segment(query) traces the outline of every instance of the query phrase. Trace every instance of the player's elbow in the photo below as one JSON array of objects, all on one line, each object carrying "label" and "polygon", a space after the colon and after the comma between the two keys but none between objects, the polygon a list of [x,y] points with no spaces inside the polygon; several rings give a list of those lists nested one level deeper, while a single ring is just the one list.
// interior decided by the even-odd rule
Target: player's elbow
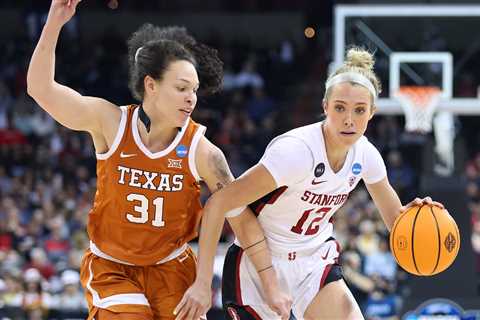
[{"label": "player's elbow", "polygon": [[44,79],[35,72],[29,70],[27,74],[27,79],[26,83],[27,85],[27,91],[28,95],[38,102],[45,99],[49,94],[53,88],[52,83]]},{"label": "player's elbow", "polygon": [[43,95],[45,95],[45,89],[44,85],[40,84],[36,81],[31,80],[27,78],[27,91],[28,95],[36,101],[39,102],[39,100],[41,100]]},{"label": "player's elbow", "polygon": [[37,88],[39,87],[34,84],[34,81],[30,80],[27,76],[27,94],[31,97],[36,100],[36,96],[38,95],[40,90]]}]

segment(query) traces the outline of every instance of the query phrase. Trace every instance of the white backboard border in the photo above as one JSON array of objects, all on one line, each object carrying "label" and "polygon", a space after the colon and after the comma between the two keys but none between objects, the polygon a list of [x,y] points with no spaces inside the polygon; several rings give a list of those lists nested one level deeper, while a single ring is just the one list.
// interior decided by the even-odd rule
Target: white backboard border
[{"label": "white backboard border", "polygon": [[441,97],[445,99],[450,99],[453,95],[453,55],[449,52],[393,52],[390,56],[390,71],[389,92],[391,97],[397,92],[401,85],[400,82],[400,63],[442,63],[442,80]]}]

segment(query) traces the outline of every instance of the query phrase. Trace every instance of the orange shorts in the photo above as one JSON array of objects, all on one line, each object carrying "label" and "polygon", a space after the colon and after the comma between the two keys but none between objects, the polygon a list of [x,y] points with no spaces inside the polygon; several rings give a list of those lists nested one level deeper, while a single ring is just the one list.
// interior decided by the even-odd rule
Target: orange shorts
[{"label": "orange shorts", "polygon": [[81,283],[84,288],[89,307],[89,320],[93,319],[99,308],[118,313],[124,312],[139,313],[145,313],[154,319],[174,319],[173,310],[180,301],[184,293],[195,280],[196,272],[196,257],[189,246],[188,249],[177,257],[165,263],[151,266],[132,266],[115,262],[96,256],[89,249],[84,255],[81,268]]}]

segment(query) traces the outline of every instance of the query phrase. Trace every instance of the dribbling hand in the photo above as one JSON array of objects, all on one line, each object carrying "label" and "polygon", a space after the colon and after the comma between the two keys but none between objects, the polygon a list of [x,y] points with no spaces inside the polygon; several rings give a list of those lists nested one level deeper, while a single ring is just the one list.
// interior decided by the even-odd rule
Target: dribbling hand
[{"label": "dribbling hand", "polygon": [[400,213],[402,213],[406,211],[411,207],[416,206],[420,206],[425,204],[427,205],[439,207],[440,209],[444,209],[444,205],[442,203],[435,201],[433,201],[431,197],[428,196],[422,199],[418,198],[418,197],[413,200],[409,203],[401,207],[400,208]]},{"label": "dribbling hand", "polygon": [[72,18],[75,13],[77,6],[81,0],[52,0],[50,8],[48,15],[47,23],[53,24],[58,27],[62,27],[65,24]]},{"label": "dribbling hand", "polygon": [[211,286],[205,283],[195,281],[191,287],[187,290],[179,303],[174,310],[175,320],[204,319],[200,317],[206,314],[211,305]]}]

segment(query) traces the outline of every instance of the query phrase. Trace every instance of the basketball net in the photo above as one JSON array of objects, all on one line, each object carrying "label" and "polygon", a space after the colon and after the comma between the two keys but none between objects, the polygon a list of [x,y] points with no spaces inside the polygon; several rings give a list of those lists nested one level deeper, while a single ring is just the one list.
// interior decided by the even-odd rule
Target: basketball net
[{"label": "basketball net", "polygon": [[401,86],[394,96],[400,103],[405,114],[405,130],[408,132],[415,132],[424,134],[432,131],[432,121],[433,115],[441,97],[441,91],[438,87],[430,86]]}]

